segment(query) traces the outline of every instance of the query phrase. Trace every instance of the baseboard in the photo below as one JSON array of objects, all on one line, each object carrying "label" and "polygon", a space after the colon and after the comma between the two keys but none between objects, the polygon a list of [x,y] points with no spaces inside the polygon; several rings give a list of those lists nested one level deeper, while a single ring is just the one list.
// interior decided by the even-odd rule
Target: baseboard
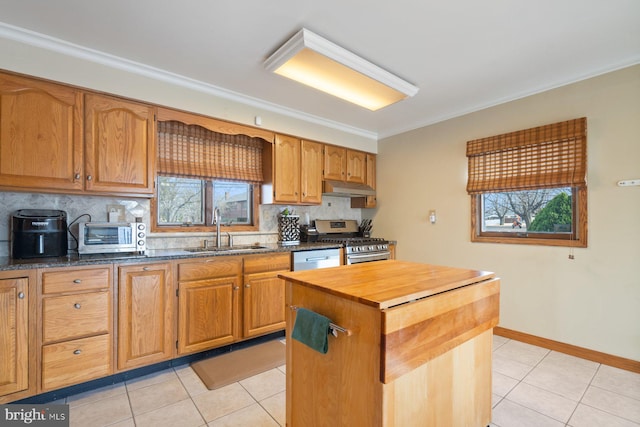
[{"label": "baseboard", "polygon": [[492,332],[496,335],[545,348],[599,363],[637,373],[640,373],[640,361],[636,361],[580,347],[548,339],[496,326]]}]

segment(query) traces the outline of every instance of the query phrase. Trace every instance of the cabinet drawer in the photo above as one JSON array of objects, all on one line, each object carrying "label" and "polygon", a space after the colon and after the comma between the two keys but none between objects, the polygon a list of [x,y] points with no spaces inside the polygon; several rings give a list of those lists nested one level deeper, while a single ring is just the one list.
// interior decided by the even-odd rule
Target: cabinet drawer
[{"label": "cabinet drawer", "polygon": [[290,270],[291,266],[291,255],[290,251],[285,253],[247,256],[244,259],[244,274],[249,274],[272,271]]},{"label": "cabinet drawer", "polygon": [[111,275],[111,270],[108,266],[104,268],[86,269],[77,270],[77,269],[53,271],[49,272],[45,271],[42,275],[42,290],[43,294],[67,292],[75,292],[83,290],[94,290],[106,288],[110,287]]},{"label": "cabinet drawer", "polygon": [[111,334],[105,334],[98,336],[74,340],[56,344],[44,345],[42,352],[42,390],[48,390],[63,387],[112,374],[111,351]]},{"label": "cabinet drawer", "polygon": [[242,270],[242,257],[236,257],[220,256],[220,257],[200,259],[202,260],[185,262],[178,265],[178,281],[187,281],[202,280],[211,278],[226,277],[240,275]]},{"label": "cabinet drawer", "polygon": [[111,303],[110,292],[104,291],[43,298],[42,308],[43,322],[43,341],[46,343],[85,336],[110,332],[111,316]]}]

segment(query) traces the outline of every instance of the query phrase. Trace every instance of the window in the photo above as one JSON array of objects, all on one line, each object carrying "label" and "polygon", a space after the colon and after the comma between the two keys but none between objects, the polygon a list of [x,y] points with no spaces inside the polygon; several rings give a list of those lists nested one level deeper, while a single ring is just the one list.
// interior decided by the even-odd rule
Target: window
[{"label": "window", "polygon": [[158,163],[157,196],[152,202],[152,231],[208,231],[213,228],[212,213],[215,207],[220,209],[222,225],[227,231],[257,230],[258,226],[258,198],[256,197],[262,177],[262,149],[264,140],[243,135],[230,135],[217,133],[196,125],[187,125],[179,122],[161,121],[158,125]]},{"label": "window", "polygon": [[222,224],[227,226],[240,225],[252,225],[253,211],[253,186],[247,183],[237,182],[203,180],[189,178],[158,176],[157,211],[157,226],[177,226],[186,227],[211,225],[211,211],[216,207],[220,209]]},{"label": "window", "polygon": [[471,141],[467,142],[467,156],[469,160],[469,175],[467,190],[471,196],[472,226],[472,241],[481,242],[554,245],[559,246],[587,247],[586,138],[586,119],[582,118],[549,125]]}]

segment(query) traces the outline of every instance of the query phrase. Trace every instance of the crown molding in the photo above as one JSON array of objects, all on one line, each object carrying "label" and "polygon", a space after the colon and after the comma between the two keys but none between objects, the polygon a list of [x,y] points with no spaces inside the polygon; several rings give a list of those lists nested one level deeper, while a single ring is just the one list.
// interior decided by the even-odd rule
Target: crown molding
[{"label": "crown molding", "polygon": [[79,45],[19,27],[0,22],[0,37],[94,63],[193,90],[210,95],[296,119],[377,141],[379,137],[377,133],[320,117],[245,95],[207,83],[164,70]]}]

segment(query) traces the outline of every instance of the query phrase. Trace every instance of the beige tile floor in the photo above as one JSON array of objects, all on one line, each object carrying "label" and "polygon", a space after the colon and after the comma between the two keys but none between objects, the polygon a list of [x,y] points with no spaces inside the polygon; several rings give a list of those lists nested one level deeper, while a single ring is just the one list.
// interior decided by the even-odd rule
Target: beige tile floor
[{"label": "beige tile floor", "polygon": [[[493,386],[493,427],[538,427],[553,426],[592,427],[640,426],[640,375],[494,335]],[[105,426],[123,427],[127,426],[216,427],[239,426],[285,426],[285,365],[214,391],[208,391],[188,364],[96,390],[68,397],[66,401],[70,407],[70,426],[94,427]]]}]

